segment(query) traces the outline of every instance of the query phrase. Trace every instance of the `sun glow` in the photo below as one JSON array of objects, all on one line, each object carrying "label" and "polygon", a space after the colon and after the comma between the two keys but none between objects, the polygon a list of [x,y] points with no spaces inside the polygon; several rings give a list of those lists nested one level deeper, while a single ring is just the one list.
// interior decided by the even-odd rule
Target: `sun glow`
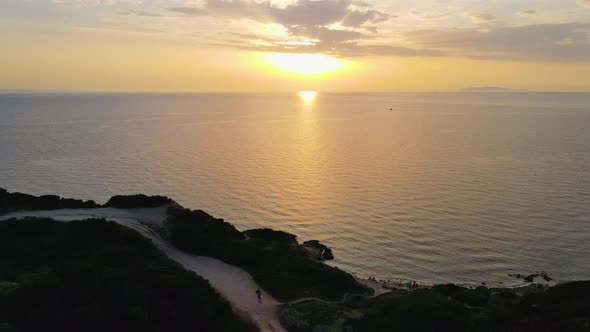
[{"label": "sun glow", "polygon": [[305,101],[303,102],[310,103],[316,97],[317,93],[316,91],[301,91],[297,94]]},{"label": "sun glow", "polygon": [[271,54],[265,56],[262,61],[284,72],[301,75],[309,75],[307,76],[326,74],[332,72],[344,70],[346,65],[344,61],[321,54]]}]

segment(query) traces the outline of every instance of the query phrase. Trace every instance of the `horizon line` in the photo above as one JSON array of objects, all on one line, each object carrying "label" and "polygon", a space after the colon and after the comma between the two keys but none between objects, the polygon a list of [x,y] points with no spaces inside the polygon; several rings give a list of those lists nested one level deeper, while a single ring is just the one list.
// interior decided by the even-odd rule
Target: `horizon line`
[{"label": "horizon line", "polygon": [[[307,90],[273,91],[222,91],[224,90],[212,91],[182,90],[173,91],[175,90],[79,90],[57,89],[0,89],[0,94],[129,94],[203,94],[291,94]],[[478,87],[472,88],[465,88],[457,90],[419,90],[415,91],[391,90],[359,91],[333,91],[309,90],[324,94],[380,94],[395,93],[400,94],[405,93],[409,94],[430,93],[472,93],[493,94],[502,93],[506,94],[511,93],[590,93],[590,90],[569,90],[565,91],[545,90],[534,90],[518,89],[502,88],[495,90],[486,90]]]}]

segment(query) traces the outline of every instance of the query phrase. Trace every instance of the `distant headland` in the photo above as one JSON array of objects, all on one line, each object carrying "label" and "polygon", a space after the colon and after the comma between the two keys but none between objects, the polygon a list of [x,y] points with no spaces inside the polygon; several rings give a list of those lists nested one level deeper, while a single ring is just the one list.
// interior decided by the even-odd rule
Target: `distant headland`
[{"label": "distant headland", "polygon": [[465,88],[460,91],[465,92],[471,92],[492,93],[497,93],[502,92],[500,93],[511,92],[531,92],[527,90],[526,90],[507,88],[503,87],[491,86],[483,86],[481,87],[471,87]]}]

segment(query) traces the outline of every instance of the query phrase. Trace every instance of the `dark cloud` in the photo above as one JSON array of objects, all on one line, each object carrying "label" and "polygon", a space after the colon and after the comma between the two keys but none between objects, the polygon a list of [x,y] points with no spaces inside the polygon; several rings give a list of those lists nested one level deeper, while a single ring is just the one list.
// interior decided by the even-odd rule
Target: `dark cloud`
[{"label": "dark cloud", "polygon": [[[286,28],[290,36],[298,40],[289,42],[271,39],[250,34],[232,34],[232,38],[214,42],[209,45],[223,46],[250,50],[280,52],[301,53],[323,53],[341,56],[391,55],[407,57],[416,56],[442,56],[446,52],[439,50],[426,50],[390,45],[371,45],[367,43],[377,36],[377,27],[372,26],[390,20],[393,16],[373,9],[369,9],[370,5],[364,2],[349,0],[300,0],[284,7],[279,7],[267,2],[263,3],[243,0],[206,0],[204,7],[173,7],[168,10],[190,16],[207,16],[225,19],[247,19],[259,22],[280,24]],[[332,28],[336,24],[343,28]]]},{"label": "dark cloud", "polygon": [[[590,60],[590,46],[589,41],[590,23],[544,24],[521,26],[503,26],[495,22],[496,16],[488,12],[469,14],[470,18],[481,25],[477,28],[419,30],[403,32],[391,32],[386,36],[380,35],[374,25],[392,19],[391,15],[365,7],[359,11],[359,3],[352,0],[301,0],[283,7],[276,6],[269,2],[257,2],[246,0],[205,0],[205,5],[201,7],[175,7],[168,10],[187,16],[204,16],[225,19],[247,19],[263,23],[279,24],[286,28],[290,37],[276,39],[246,34],[234,34],[230,39],[216,40],[214,45],[261,51],[305,53],[323,53],[349,57],[356,56],[378,55],[408,57],[427,56],[450,56],[480,59],[558,61],[573,61]],[[385,38],[399,40],[396,44],[386,42]],[[435,16],[440,17],[454,13],[449,11]],[[526,11],[529,16],[534,13],[534,8]],[[433,14],[419,13],[424,16]]]},{"label": "dark cloud", "polygon": [[488,13],[473,13],[468,15],[469,18],[476,23],[485,23],[490,22],[496,19],[496,16],[492,14]]},{"label": "dark cloud", "polygon": [[368,3],[363,1],[355,1],[353,0],[352,3],[355,7],[362,8],[368,8],[372,7],[371,4]]},{"label": "dark cloud", "polygon": [[387,21],[392,18],[390,15],[378,11],[372,10],[368,10],[363,12],[359,11],[352,11],[349,13],[342,19],[341,24],[345,26],[354,27],[359,27],[365,23],[369,23],[376,24]]},{"label": "dark cloud", "polygon": [[429,19],[437,19],[445,17],[458,13],[460,11],[449,11],[451,12],[447,12],[436,14],[426,14],[424,17],[424,18]]},{"label": "dark cloud", "polygon": [[269,43],[280,43],[281,41],[277,39],[261,36],[254,34],[247,33],[243,33],[227,32],[228,35],[238,38],[240,40],[259,41],[263,41]]},{"label": "dark cloud", "polygon": [[447,55],[445,51],[432,49],[420,49],[388,45],[360,45],[356,43],[349,43],[334,51],[336,53],[343,56],[365,56],[369,55],[384,56],[413,57],[438,57]]},{"label": "dark cloud", "polygon": [[180,14],[182,14],[188,16],[206,16],[210,14],[207,10],[195,7],[171,7],[167,10]]},{"label": "dark cloud", "polygon": [[275,41],[274,43],[263,45],[251,43],[260,40],[258,37],[253,36],[250,38],[245,38],[239,41],[234,39],[231,43],[209,43],[209,45],[235,48],[247,50],[275,52],[296,53],[321,53],[345,57],[379,56],[416,57],[437,57],[447,55],[444,51],[439,50],[417,49],[387,45],[362,45],[356,42],[336,43],[331,43],[321,42],[311,45],[291,44]]},{"label": "dark cloud", "polygon": [[294,36],[305,37],[312,39],[321,41],[325,43],[333,43],[346,42],[355,40],[365,39],[369,37],[363,33],[355,31],[349,30],[334,30],[321,26],[307,26],[298,25],[289,27],[289,33]]},{"label": "dark cloud", "polygon": [[[364,27],[365,24],[376,24],[384,22],[393,17],[380,11],[370,9],[361,11],[353,8],[368,7],[367,3],[348,0],[300,0],[283,8],[267,2],[258,2],[242,0],[206,0],[205,7],[172,7],[167,10],[189,16],[208,16],[226,19],[247,19],[265,23],[276,23],[285,26],[293,36],[307,37],[333,43],[356,40],[368,36],[354,29],[367,29],[367,31],[374,31],[375,27]],[[333,29],[328,26],[338,23],[347,29]]]},{"label": "dark cloud", "polygon": [[136,16],[155,17],[165,17],[170,15],[167,15],[140,10],[125,10],[127,11],[122,11],[117,14],[122,15],[131,15]]},{"label": "dark cloud", "polygon": [[437,19],[449,16],[459,12],[458,10],[451,11],[439,13],[431,13],[414,10],[410,10],[410,14],[420,16],[423,18],[428,19]]},{"label": "dark cloud", "polygon": [[573,61],[582,60],[590,60],[590,45],[588,37],[590,33],[590,23],[570,23],[566,24],[544,24],[510,27],[490,27],[486,29],[422,30],[403,33],[406,40],[414,45],[422,48],[444,50],[451,55],[479,58],[504,59],[553,60]]},{"label": "dark cloud", "polygon": [[522,16],[528,16],[536,14],[536,10],[534,9],[530,9],[528,10],[523,10],[518,13]]},{"label": "dark cloud", "polygon": [[362,28],[364,29],[363,30],[372,34],[377,34],[378,32],[378,31],[377,27],[370,26],[366,26]]},{"label": "dark cloud", "polygon": [[274,5],[269,2],[258,2],[243,0],[206,0],[204,7],[175,7],[167,8],[171,11],[191,16],[200,16],[204,15],[221,18],[232,19],[247,19],[262,22],[272,22],[281,24],[286,26],[295,25],[326,25],[339,22],[352,11],[348,9],[353,2],[349,0],[321,0],[317,1],[301,0],[295,3],[282,8]]},{"label": "dark cloud", "polygon": [[299,26],[324,26],[342,21],[350,12],[348,8],[352,2],[347,0],[333,1],[322,0],[318,1],[301,0],[293,4],[289,5],[283,9],[275,7],[270,5],[272,17],[278,23],[288,26],[298,25]]}]

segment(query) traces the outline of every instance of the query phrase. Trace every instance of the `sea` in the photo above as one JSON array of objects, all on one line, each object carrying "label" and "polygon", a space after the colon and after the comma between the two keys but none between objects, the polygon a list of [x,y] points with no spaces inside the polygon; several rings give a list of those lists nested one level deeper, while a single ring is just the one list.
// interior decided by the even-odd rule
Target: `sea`
[{"label": "sea", "polygon": [[361,277],[394,280],[412,280],[427,284],[444,283],[514,285],[523,282],[507,274],[545,272],[557,282],[590,278],[590,93],[335,93],[295,92],[278,94],[182,94],[0,93],[0,186],[10,191],[91,199],[103,204],[111,195],[140,193],[168,195],[187,208],[200,209],[234,224],[239,230],[267,227],[297,234],[300,242],[316,238],[333,249],[336,259],[328,263]]}]

